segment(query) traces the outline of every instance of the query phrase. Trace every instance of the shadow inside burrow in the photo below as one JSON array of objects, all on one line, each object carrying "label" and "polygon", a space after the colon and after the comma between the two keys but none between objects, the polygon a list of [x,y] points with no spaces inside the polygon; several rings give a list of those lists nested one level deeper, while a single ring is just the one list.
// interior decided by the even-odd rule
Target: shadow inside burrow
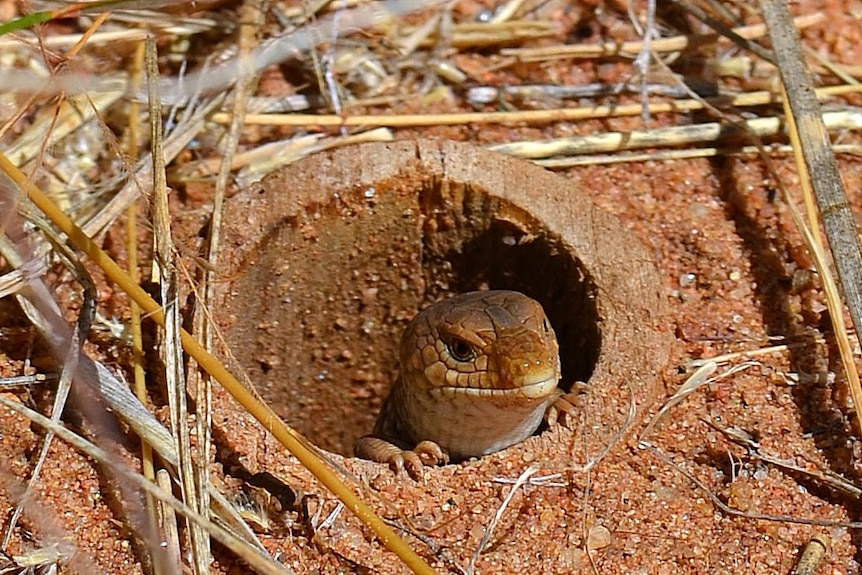
[{"label": "shadow inside burrow", "polygon": [[[446,295],[483,289],[519,291],[538,301],[542,306],[556,334],[560,349],[561,369],[561,387],[568,392],[575,381],[588,382],[598,362],[602,340],[596,300],[599,291],[588,271],[557,235],[523,212],[513,218],[514,208],[505,202],[468,186],[461,190],[463,197],[455,212],[451,203],[437,197],[439,191],[433,182],[421,192],[425,225],[422,266],[426,279],[426,296],[434,300]],[[440,219],[450,221],[467,220],[470,225],[456,225],[457,233],[441,232]]]},{"label": "shadow inside burrow", "polygon": [[[343,190],[326,205],[306,206],[316,230],[311,240],[302,216],[261,237],[255,262],[232,282],[231,290],[238,293],[257,293],[261,296],[244,302],[228,335],[243,351],[244,368],[262,395],[284,418],[321,448],[350,457],[355,440],[371,431],[381,403],[396,379],[399,336],[408,322],[422,307],[455,294],[482,289],[514,289],[541,302],[556,333],[560,347],[563,384],[589,380],[600,355],[601,339],[595,287],[587,270],[553,230],[549,230],[536,217],[489,192],[429,177],[417,188],[407,189],[399,182],[377,182],[377,192],[385,201],[365,197],[364,190]],[[268,357],[290,367],[294,383],[286,386],[280,369],[266,369]],[[356,375],[361,371],[377,375],[370,385]],[[377,296],[366,300],[363,292],[371,287]],[[326,378],[314,377],[325,370]]]}]

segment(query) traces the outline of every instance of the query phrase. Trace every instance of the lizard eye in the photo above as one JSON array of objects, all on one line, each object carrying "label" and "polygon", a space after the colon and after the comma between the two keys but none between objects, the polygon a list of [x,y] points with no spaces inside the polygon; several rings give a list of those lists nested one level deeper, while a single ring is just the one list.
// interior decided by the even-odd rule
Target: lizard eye
[{"label": "lizard eye", "polygon": [[476,351],[470,344],[463,340],[453,337],[444,342],[451,356],[456,360],[460,362],[469,362],[476,358]]}]

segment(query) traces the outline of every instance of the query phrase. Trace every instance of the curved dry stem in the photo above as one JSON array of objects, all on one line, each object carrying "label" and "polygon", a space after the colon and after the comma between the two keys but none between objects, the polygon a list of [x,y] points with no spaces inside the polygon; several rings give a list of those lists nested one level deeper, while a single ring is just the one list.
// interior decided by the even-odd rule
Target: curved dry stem
[{"label": "curved dry stem", "polygon": [[[189,333],[182,329],[181,338],[183,347],[214,379],[268,431],[294,455],[319,480],[354,512],[369,529],[415,573],[430,575],[435,571],[363,502],[317,455],[305,438],[284,423],[271,408],[258,399]],[[63,232],[67,235],[75,246],[89,256],[97,266],[131,298],[159,325],[165,327],[165,317],[161,307],[105,252],[88,236],[46,195],[36,186],[13,164],[4,155],[0,154],[0,168],[22,188],[37,207]]]}]

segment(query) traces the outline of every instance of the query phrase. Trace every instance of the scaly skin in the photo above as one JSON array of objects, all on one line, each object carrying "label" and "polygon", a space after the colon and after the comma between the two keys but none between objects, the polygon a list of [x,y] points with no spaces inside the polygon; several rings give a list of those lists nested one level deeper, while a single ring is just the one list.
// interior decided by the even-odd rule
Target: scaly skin
[{"label": "scaly skin", "polygon": [[556,386],[560,376],[559,352],[556,337],[540,304],[519,292],[509,291],[468,292],[436,303],[420,312],[406,328],[400,343],[400,375],[384,404],[372,434],[359,439],[355,448],[357,456],[388,463],[399,472],[405,467],[413,478],[421,476],[423,465],[434,465],[492,453],[522,441],[536,430],[548,410],[562,393]]}]

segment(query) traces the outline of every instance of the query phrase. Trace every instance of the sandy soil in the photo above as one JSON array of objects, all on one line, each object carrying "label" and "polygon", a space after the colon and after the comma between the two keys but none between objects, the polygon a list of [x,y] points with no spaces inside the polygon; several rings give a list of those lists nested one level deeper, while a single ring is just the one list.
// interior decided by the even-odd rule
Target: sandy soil
[{"label": "sandy soil", "polygon": [[[858,503],[823,480],[823,474],[838,473],[853,483],[860,483],[860,445],[819,285],[801,240],[760,161],[749,156],[679,161],[654,161],[568,169],[559,173],[600,208],[617,217],[653,258],[669,313],[666,331],[674,336],[669,364],[660,375],[661,388],[649,414],[640,411],[632,432],[587,473],[576,467],[595,453],[595,440],[608,437],[607,429],[590,430],[589,421],[602,421],[601,402],[587,405],[581,427],[552,429],[500,454],[428,471],[425,483],[394,476],[385,466],[333,455],[376,509],[403,529],[408,542],[440,573],[465,569],[511,486],[499,479],[514,480],[530,465],[538,466],[537,476],[560,471],[556,479],[522,487],[514,494],[475,566],[476,573],[544,572],[549,573],[789,573],[810,537],[826,534],[832,543],[817,574],[860,572],[859,535],[845,523],[857,519]],[[405,572],[405,568],[344,509],[328,527],[318,526],[338,503],[247,416],[221,403],[216,419],[219,448],[213,469],[235,494],[248,494],[269,517],[259,536],[271,552],[296,573]],[[53,543],[73,545],[79,552],[67,568],[71,572],[140,573],[130,532],[123,526],[98,466],[55,440],[30,510],[8,549],[12,553]],[[397,130],[397,139],[452,139],[480,145],[526,139],[642,128],[639,118],[518,128],[482,125]],[[862,23],[852,15],[855,3],[805,2],[793,6],[800,13],[824,10],[828,22],[804,31],[807,45],[839,62],[860,65]],[[0,408],[0,488],[5,518],[39,448],[40,430]],[[486,83],[616,81],[631,73],[628,62],[564,62],[515,66],[487,74]],[[650,449],[637,446],[637,437],[662,402],[691,375],[689,361],[780,344],[789,346],[743,364],[720,365],[717,379],[672,408],[649,433]],[[8,300],[1,302],[0,376],[21,375],[26,357],[41,354],[22,316]],[[618,12],[579,5],[557,15],[562,30],[593,41],[602,36],[635,38]],[[390,360],[366,364],[368,390],[357,377],[344,398],[372,406],[394,371]],[[343,353],[357,319],[348,317],[313,362],[342,362],[362,371],[363,356]],[[205,187],[175,199],[178,227],[189,237],[209,199]],[[862,161],[839,155],[839,165],[856,215],[862,217]],[[789,471],[767,463],[729,439],[722,428],[753,437],[760,453],[793,464],[806,471]],[[48,386],[5,394],[47,410],[53,397]],[[122,368],[123,353],[101,339],[86,348],[96,357]],[[73,315],[80,298],[66,274],[51,278]],[[267,365],[289,386],[295,378],[285,357],[266,357]],[[793,189],[799,183],[790,158],[777,157],[773,159],[784,182]],[[124,301],[102,282],[102,299],[111,313],[124,314]],[[481,68],[492,57],[479,52],[457,58],[464,70]],[[463,111],[462,98],[442,99],[422,111]],[[240,571],[228,554],[217,548],[214,572]],[[415,102],[405,101],[365,112],[415,113]],[[119,256],[122,234],[118,225],[103,242]],[[344,452],[349,437],[320,438],[330,450]],[[695,117],[654,117],[653,125],[681,124]],[[326,420],[326,410],[303,393],[315,418]],[[412,310],[403,310],[386,330],[391,336]],[[787,515],[799,521],[757,519],[745,514]],[[859,143],[859,134],[839,134],[844,143]],[[420,300],[428,295],[419,284],[408,286]],[[711,496],[740,512],[719,510]],[[280,493],[263,479],[272,477],[284,487]],[[387,348],[362,352],[389,358]],[[460,9],[465,14],[479,7],[466,2]],[[637,96],[620,96],[620,102],[637,102]],[[361,407],[366,423],[371,408]]]}]

